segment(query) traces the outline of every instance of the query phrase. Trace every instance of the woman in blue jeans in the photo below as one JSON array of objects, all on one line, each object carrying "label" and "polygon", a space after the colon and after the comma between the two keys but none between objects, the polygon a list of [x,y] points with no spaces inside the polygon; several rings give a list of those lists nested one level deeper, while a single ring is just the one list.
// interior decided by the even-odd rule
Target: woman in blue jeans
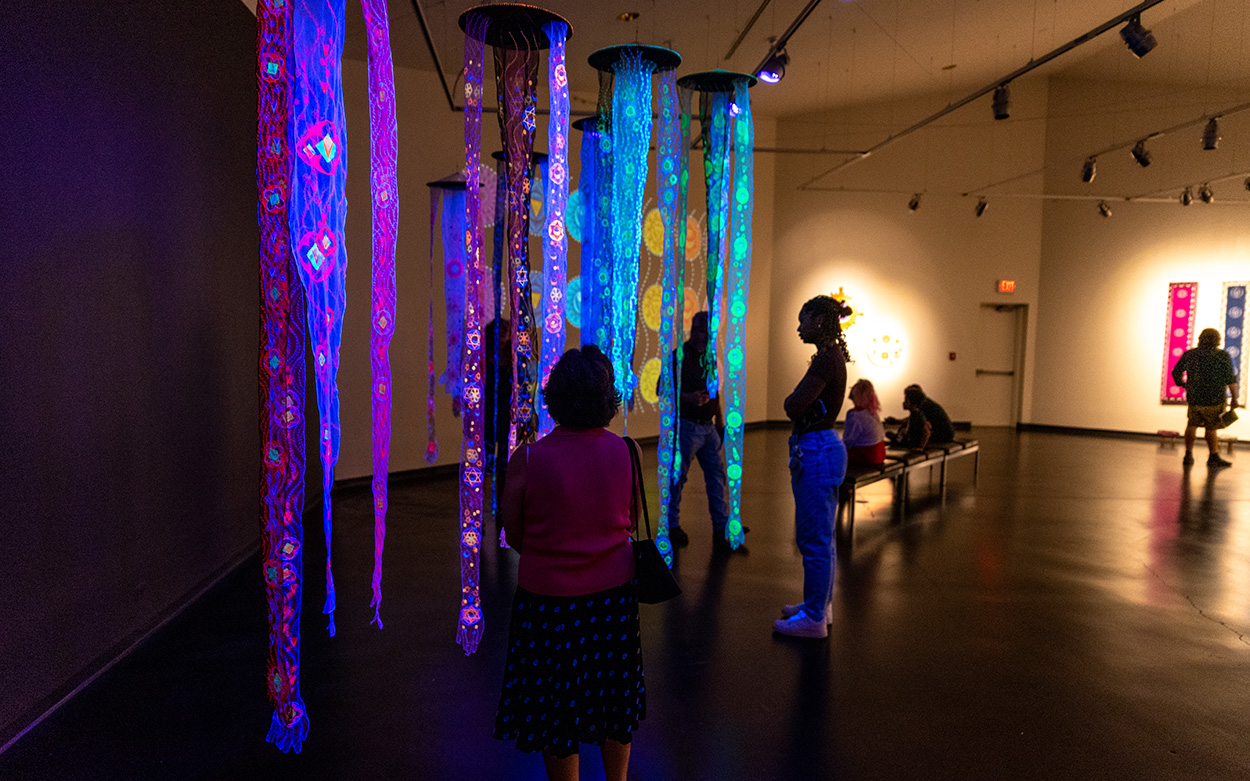
[{"label": "woman in blue jeans", "polygon": [[846,365],[850,358],[839,323],[853,312],[851,308],[829,296],[817,296],[804,304],[799,313],[798,335],[803,342],[814,345],[816,350],[806,373],[784,403],[785,412],[794,423],[789,441],[791,482],[795,501],[796,542],[803,557],[804,577],[803,601],[799,604],[783,606],[783,619],[774,622],[775,632],[798,637],[825,638],[832,615],[831,597],[834,572],[834,533],[839,487],[846,473],[847,451],[834,426],[845,396],[847,372]]}]

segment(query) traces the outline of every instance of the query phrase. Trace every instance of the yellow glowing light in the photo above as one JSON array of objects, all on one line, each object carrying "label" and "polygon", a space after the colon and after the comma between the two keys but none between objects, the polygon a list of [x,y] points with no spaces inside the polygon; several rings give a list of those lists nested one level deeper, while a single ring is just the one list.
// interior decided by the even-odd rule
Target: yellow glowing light
[{"label": "yellow glowing light", "polygon": [[662,300],[663,291],[660,285],[652,285],[646,291],[643,296],[641,308],[644,324],[653,331],[658,331],[661,324]]},{"label": "yellow glowing light", "polygon": [[889,333],[877,333],[872,339],[867,351],[869,360],[875,365],[884,368],[892,367],[902,358],[903,344],[899,336]]},{"label": "yellow glowing light", "polygon": [[643,231],[645,245],[650,253],[657,256],[662,256],[664,249],[664,229],[663,220],[658,208],[652,208],[645,217]]},{"label": "yellow glowing light", "polygon": [[[851,306],[852,296],[844,291],[843,287],[839,286],[837,293],[831,294],[831,297],[845,305]],[[851,315],[841,321],[843,331],[849,329],[856,321],[861,313],[857,311],[853,311]],[[853,310],[857,309],[852,305]]]},{"label": "yellow glowing light", "polygon": [[694,217],[688,216],[686,224],[686,247],[685,252],[687,260],[694,260],[699,258],[703,251],[703,232],[702,227],[698,221]]},{"label": "yellow glowing light", "polygon": [[703,308],[701,303],[695,290],[688,286],[684,288],[683,309],[683,327],[687,333],[691,327],[693,316]]},{"label": "yellow glowing light", "polygon": [[656,390],[661,371],[661,363],[659,358],[653,358],[647,361],[640,373],[638,391],[646,402],[654,404],[659,400]]}]

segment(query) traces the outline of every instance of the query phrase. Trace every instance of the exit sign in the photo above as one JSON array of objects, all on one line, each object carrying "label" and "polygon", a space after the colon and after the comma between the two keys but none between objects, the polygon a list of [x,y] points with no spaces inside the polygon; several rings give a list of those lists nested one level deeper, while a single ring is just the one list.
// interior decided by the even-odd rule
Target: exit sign
[{"label": "exit sign", "polygon": [[997,280],[997,292],[1004,294],[1014,293],[1016,288],[1016,282],[1013,280]]}]

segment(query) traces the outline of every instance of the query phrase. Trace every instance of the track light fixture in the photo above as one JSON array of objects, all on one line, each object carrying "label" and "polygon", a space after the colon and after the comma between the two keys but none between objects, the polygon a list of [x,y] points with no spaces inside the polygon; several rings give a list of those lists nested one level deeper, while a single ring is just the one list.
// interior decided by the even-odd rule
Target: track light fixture
[{"label": "track light fixture", "polygon": [[1209,183],[1203,183],[1198,190],[1198,197],[1203,203],[1208,204],[1212,203],[1214,199],[1213,191]]},{"label": "track light fixture", "polygon": [[1218,121],[1218,117],[1213,117],[1207,122],[1202,135],[1202,148],[1206,151],[1211,151],[1216,149],[1221,138],[1219,134]]},{"label": "track light fixture", "polygon": [[1140,13],[1133,16],[1121,30],[1120,35],[1131,52],[1138,58],[1144,57],[1157,46],[1157,41],[1151,31],[1142,27]]},{"label": "track light fixture", "polygon": [[920,204],[921,198],[921,193],[915,193],[911,198],[908,203],[908,209],[913,212],[917,210]]},{"label": "track light fixture", "polygon": [[992,106],[993,116],[995,120],[1002,120],[1010,118],[1010,92],[1008,84],[1001,84],[994,91],[992,102]]},{"label": "track light fixture", "polygon": [[988,204],[985,197],[980,197],[975,207],[975,216],[979,218],[984,214]]},{"label": "track light fixture", "polygon": [[1089,183],[1093,181],[1096,175],[1096,158],[1091,156],[1084,163],[1082,169],[1081,178],[1084,183]]},{"label": "track light fixture", "polygon": [[1099,214],[1106,219],[1112,215],[1112,211],[1109,205],[1106,201],[1100,201],[1098,204],[1098,208]]},{"label": "track light fixture", "polygon": [[779,82],[785,75],[786,67],[789,62],[789,57],[784,48],[780,48],[770,56],[763,66],[760,68],[756,75],[762,81],[772,84]]},{"label": "track light fixture", "polygon": [[1152,155],[1145,147],[1145,141],[1144,139],[1137,142],[1132,149],[1131,153],[1135,161],[1142,167],[1146,167],[1150,165],[1152,161]]},{"label": "track light fixture", "polygon": [[1179,199],[1182,206],[1188,206],[1192,204],[1193,198],[1192,192],[1190,187],[1186,187],[1182,192]]}]

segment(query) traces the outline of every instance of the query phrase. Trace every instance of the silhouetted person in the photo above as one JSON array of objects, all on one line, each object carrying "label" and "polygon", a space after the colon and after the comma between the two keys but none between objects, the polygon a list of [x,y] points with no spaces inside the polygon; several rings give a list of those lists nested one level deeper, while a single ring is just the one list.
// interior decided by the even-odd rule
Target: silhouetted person
[{"label": "silhouetted person", "polygon": [[1173,382],[1186,390],[1187,410],[1187,426],[1185,430],[1185,453],[1182,464],[1189,466],[1194,463],[1193,451],[1197,429],[1202,427],[1209,450],[1208,467],[1228,467],[1232,463],[1219,457],[1217,430],[1225,426],[1220,419],[1226,405],[1226,393],[1231,393],[1230,409],[1238,408],[1238,384],[1229,353],[1219,348],[1220,332],[1213,328],[1206,328],[1199,334],[1198,346],[1183,353],[1171,371]]},{"label": "silhouetted person", "polygon": [[888,437],[892,444],[906,449],[923,450],[932,445],[942,444],[954,441],[954,432],[953,425],[945,410],[936,402],[928,397],[917,383],[905,387],[903,407],[910,413],[906,422],[899,432]]}]

